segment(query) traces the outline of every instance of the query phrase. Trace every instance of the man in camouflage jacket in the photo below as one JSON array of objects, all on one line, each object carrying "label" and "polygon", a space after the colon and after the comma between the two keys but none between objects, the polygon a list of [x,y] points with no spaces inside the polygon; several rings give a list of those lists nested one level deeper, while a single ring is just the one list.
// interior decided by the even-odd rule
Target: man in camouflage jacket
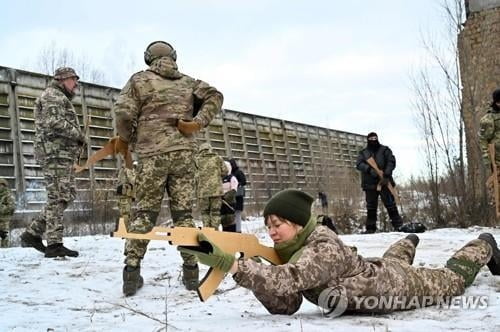
[{"label": "man in camouflage jacket", "polygon": [[0,178],[0,247],[5,248],[9,246],[8,234],[10,227],[10,222],[15,210],[15,202],[13,197],[7,180],[3,178]]},{"label": "man in camouflage jacket", "polygon": [[204,227],[212,227],[218,230],[221,220],[220,210],[221,208],[222,184],[222,177],[227,171],[223,158],[213,151],[209,143],[204,143],[200,145],[198,153],[195,160],[198,171],[196,175],[197,189],[197,195],[200,212]]},{"label": "man in camouflage jacket", "polygon": [[[221,93],[206,83],[179,72],[176,62],[176,52],[170,44],[162,41],[152,42],[147,48],[144,57],[149,69],[133,74],[120,93],[113,109],[116,115],[116,128],[122,142],[129,145],[139,158],[139,167],[137,171],[136,186],[137,210],[128,230],[137,233],[149,232],[156,223],[165,189],[170,199],[170,212],[175,226],[184,226],[193,227],[192,206],[195,193],[195,171],[194,154],[197,146],[194,135],[198,131],[207,126],[210,122],[221,110],[223,97]],[[132,295],[144,284],[140,272],[140,263],[144,256],[149,240],[129,240],[125,244],[127,254],[123,274],[123,291],[126,296]],[[182,254],[183,262],[183,281],[187,289],[196,289],[198,284],[198,268],[195,256]]]},{"label": "man in camouflage jacket", "polygon": [[[54,79],[37,100],[34,107],[35,132],[34,150],[36,159],[42,168],[46,186],[47,198],[46,205],[21,236],[22,245],[34,248],[45,253],[45,257],[62,257],[67,256],[76,257],[79,253],[63,246],[63,212],[75,198],[76,194],[75,185],[75,175],[73,167],[85,142],[85,137],[80,127],[76,112],[71,102],[78,84],[79,78],[74,69],[67,67],[60,67],[55,72]],[[47,248],[42,241],[42,236],[46,232],[47,242]]]},{"label": "man in camouflage jacket", "polygon": [[[500,89],[498,89],[493,92],[490,107],[480,121],[479,141],[482,154],[482,158],[485,168],[489,169],[491,168],[490,163],[495,162],[500,166]],[[496,160],[491,162],[488,152],[488,144],[495,144],[495,154]]]},{"label": "man in camouflage jacket", "polygon": [[[305,193],[294,189],[289,189],[280,192],[273,196],[264,209],[264,215],[270,236],[275,243],[274,247],[284,264],[274,266],[260,263],[248,258],[235,259],[233,255],[225,253],[201,234],[197,240],[204,242],[200,247],[177,247],[180,251],[195,253],[204,264],[232,273],[235,281],[241,286],[249,289],[271,314],[293,314],[299,309],[304,296],[308,301],[331,310],[337,310],[329,306],[333,302],[344,305],[343,310],[363,312],[388,312],[396,310],[410,309],[435,303],[443,298],[463,294],[466,287],[471,285],[480,268],[487,264],[494,275],[500,275],[500,251],[493,236],[488,233],[481,234],[478,239],[472,240],[454,254],[444,268],[415,268],[412,264],[419,239],[415,234],[411,234],[391,246],[384,254],[382,258],[364,258],[357,254],[356,248],[345,245],[336,234],[324,226],[316,226],[316,220],[311,214],[312,197]],[[389,306],[372,306],[372,301],[360,301],[366,296],[381,300],[385,297],[397,297],[398,301]],[[325,293],[329,294],[332,289],[337,291],[343,301],[325,301]]]}]

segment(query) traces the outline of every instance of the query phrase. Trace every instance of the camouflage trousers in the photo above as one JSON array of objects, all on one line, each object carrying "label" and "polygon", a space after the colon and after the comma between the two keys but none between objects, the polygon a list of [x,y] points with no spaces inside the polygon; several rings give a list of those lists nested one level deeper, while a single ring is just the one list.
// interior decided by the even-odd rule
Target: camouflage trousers
[{"label": "camouflage trousers", "polygon": [[212,196],[210,197],[202,197],[198,198],[199,207],[204,228],[205,227],[212,227],[218,230],[221,222],[221,217],[220,213],[221,205],[221,196]]},{"label": "camouflage trousers", "polygon": [[131,216],[131,211],[133,202],[133,198],[129,196],[123,195],[119,195],[118,198],[118,205],[120,216],[120,217],[124,218],[125,226],[126,224],[127,230],[129,227],[129,223]]},{"label": "camouflage trousers", "polygon": [[[343,279],[342,285],[347,289],[348,309],[360,312],[374,312],[373,308],[359,308],[360,300],[363,296],[397,297],[400,306],[409,309],[420,307],[424,302],[426,306],[436,303],[440,298],[460,295],[464,293],[467,284],[464,277],[448,268],[418,268],[411,266],[415,255],[415,248],[409,239],[402,239],[391,246],[384,254],[382,259],[366,259],[372,262],[372,270],[367,271],[372,277],[366,275]],[[466,261],[470,266],[474,266],[478,269],[470,272],[474,278],[480,268],[488,262],[492,255],[492,250],[489,244],[482,240],[476,239],[471,241],[456,252],[448,262],[455,260]],[[415,301],[415,298],[423,299],[424,297],[430,300],[424,301]],[[411,307],[414,302],[416,307]],[[358,298],[357,302],[354,297]]]},{"label": "camouflage trousers", "polygon": [[[155,226],[160,210],[165,191],[168,193],[170,212],[175,226],[195,227],[192,216],[192,208],[195,190],[195,177],[196,167],[194,163],[194,156],[192,150],[180,150],[140,159],[136,180],[136,202],[137,210],[134,214],[134,220],[130,222],[128,232],[141,233],[147,233]],[[149,240],[139,240],[127,239],[125,244],[126,264],[130,266],[139,266],[146,252]],[[185,265],[195,265],[197,261],[195,256],[181,253]]]},{"label": "camouflage trousers", "polygon": [[9,246],[8,231],[9,233],[10,227],[10,217],[0,217],[0,248],[5,248]]},{"label": "camouflage trousers", "polygon": [[39,215],[34,219],[26,230],[33,235],[41,236],[46,232],[47,242],[48,245],[55,244],[63,242],[63,212],[76,197],[75,178],[73,167],[74,161],[67,159],[58,159],[46,163],[43,167],[44,181],[46,186],[47,198],[46,204]]}]

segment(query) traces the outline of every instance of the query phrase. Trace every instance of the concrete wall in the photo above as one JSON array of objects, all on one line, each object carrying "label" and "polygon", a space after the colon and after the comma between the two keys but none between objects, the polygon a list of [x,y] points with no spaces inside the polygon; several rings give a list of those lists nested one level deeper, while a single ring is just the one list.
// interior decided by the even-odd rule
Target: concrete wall
[{"label": "concrete wall", "polygon": [[[365,145],[365,136],[229,110],[224,110],[198,137],[199,142],[208,141],[222,157],[235,158],[248,179],[246,207],[255,213],[261,210],[265,202],[277,191],[290,187],[301,188],[316,196],[319,189],[325,191],[331,199],[342,194],[346,187],[359,189],[359,177],[354,168],[358,151]],[[34,126],[33,115],[33,103],[50,81],[51,77],[40,74],[0,66],[0,176],[8,179],[16,195],[17,205],[16,220],[27,222],[28,217],[40,209],[46,198],[40,166],[36,163],[33,153]],[[73,218],[84,220],[91,219],[95,222],[105,222],[115,217],[115,182],[119,161],[109,158],[100,162],[77,178],[77,200],[70,208]],[[114,136],[114,115],[110,108],[120,90],[114,88],[86,83],[82,83],[73,103],[78,114],[81,126],[90,118],[87,135],[90,142],[86,156],[81,161],[82,165],[86,157],[104,145],[110,137]]]},{"label": "concrete wall", "polygon": [[486,193],[484,184],[486,180],[485,170],[480,162],[481,158],[478,139],[479,121],[489,108],[491,101],[491,95],[494,90],[500,87],[500,1],[470,1],[468,5],[478,11],[470,12],[458,39],[460,62],[460,69],[462,85],[462,100],[463,116],[466,130],[467,154],[469,169],[469,182],[476,197],[485,197]]}]

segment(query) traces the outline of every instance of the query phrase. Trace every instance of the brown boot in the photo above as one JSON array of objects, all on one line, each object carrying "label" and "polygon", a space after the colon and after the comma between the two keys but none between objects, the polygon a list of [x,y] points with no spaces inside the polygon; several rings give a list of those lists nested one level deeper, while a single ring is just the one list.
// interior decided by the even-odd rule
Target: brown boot
[{"label": "brown boot", "polygon": [[187,290],[197,290],[199,282],[198,280],[199,276],[199,272],[198,265],[190,266],[192,265],[187,265],[183,264],[183,275],[182,280]]},{"label": "brown boot", "polygon": [[140,273],[140,266],[136,267],[129,266],[125,266],[123,270],[123,287],[122,289],[125,296],[130,296],[134,295],[137,291],[139,289],[143,286],[143,279]]}]

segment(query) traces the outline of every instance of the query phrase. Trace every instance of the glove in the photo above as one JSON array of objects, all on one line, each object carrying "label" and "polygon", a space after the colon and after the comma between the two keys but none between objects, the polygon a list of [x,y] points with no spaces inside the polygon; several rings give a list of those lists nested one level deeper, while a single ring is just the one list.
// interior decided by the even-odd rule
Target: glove
[{"label": "glove", "polygon": [[180,119],[177,124],[177,128],[182,134],[187,135],[193,134],[201,129],[199,124],[198,123],[194,121],[184,120]]},{"label": "glove", "polygon": [[219,248],[209,240],[203,233],[199,233],[198,238],[199,246],[178,246],[177,249],[183,253],[194,255],[198,258],[199,262],[205,265],[212,267],[217,268],[225,272],[228,272],[234,264],[235,258],[233,255],[226,253]]},{"label": "glove", "polygon": [[374,178],[378,179],[379,177],[376,171],[372,168],[370,168],[369,172],[370,176],[372,176]]}]

